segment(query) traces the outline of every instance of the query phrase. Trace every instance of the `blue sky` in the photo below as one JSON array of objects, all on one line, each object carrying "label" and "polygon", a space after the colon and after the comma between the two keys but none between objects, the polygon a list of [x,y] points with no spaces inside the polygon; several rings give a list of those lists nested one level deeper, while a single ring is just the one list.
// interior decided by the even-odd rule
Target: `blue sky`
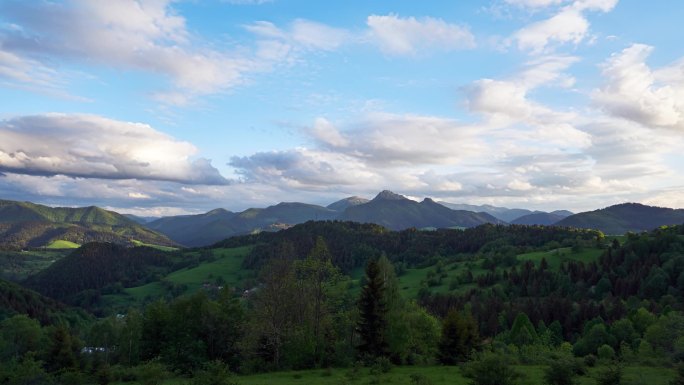
[{"label": "blue sky", "polygon": [[589,210],[627,201],[684,208],[684,158],[681,154],[684,125],[684,53],[680,41],[684,4],[678,1],[596,0],[386,1],[349,1],[345,2],[228,0],[0,1],[0,197],[58,205],[96,205],[143,215],[164,215],[207,211],[218,206],[236,210],[294,200],[326,204],[350,195],[371,197],[384,188],[416,198],[540,209]]}]

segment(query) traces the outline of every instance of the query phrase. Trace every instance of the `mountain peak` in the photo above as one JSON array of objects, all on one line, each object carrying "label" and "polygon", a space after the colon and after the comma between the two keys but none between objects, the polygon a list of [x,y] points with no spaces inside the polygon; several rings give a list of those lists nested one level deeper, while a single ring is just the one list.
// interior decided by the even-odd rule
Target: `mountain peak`
[{"label": "mountain peak", "polygon": [[216,208],[206,213],[206,215],[217,215],[226,214],[230,214],[231,212],[223,208]]},{"label": "mountain peak", "polygon": [[372,200],[406,200],[409,199],[405,197],[388,190],[383,190]]},{"label": "mountain peak", "polygon": [[326,208],[337,211],[344,211],[348,207],[354,206],[367,203],[370,200],[356,196],[352,196],[350,197],[344,198],[329,205]]}]

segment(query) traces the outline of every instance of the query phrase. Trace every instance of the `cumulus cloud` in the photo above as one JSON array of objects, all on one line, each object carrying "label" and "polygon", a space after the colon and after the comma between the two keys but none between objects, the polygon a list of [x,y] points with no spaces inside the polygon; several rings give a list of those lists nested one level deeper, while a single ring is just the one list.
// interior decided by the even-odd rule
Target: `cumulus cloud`
[{"label": "cumulus cloud", "polygon": [[266,21],[259,21],[245,26],[246,29],[259,37],[268,41],[277,41],[289,48],[295,49],[316,50],[331,51],[337,48],[347,41],[350,37],[349,33],[345,30],[328,26],[324,24],[312,21],[302,19],[298,19],[289,24],[289,28],[281,28],[270,22]]},{"label": "cumulus cloud", "polygon": [[228,183],[206,158],[191,159],[197,150],[192,144],[178,140],[158,131],[146,124],[117,121],[93,115],[63,114],[46,114],[31,116],[22,116],[0,122],[0,171],[22,174],[51,176],[56,175],[89,178],[158,180],[197,184],[223,184]]},{"label": "cumulus cloud", "polygon": [[414,55],[424,51],[450,51],[475,47],[475,38],[467,27],[449,23],[441,19],[428,17],[418,19],[414,17],[403,18],[396,15],[372,15],[367,18],[370,39],[378,45],[383,52],[392,55]]},{"label": "cumulus cloud", "polygon": [[[616,5],[618,0],[577,0],[562,8],[550,18],[532,23],[520,29],[514,33],[509,42],[514,42],[520,50],[529,51],[534,54],[549,53],[555,46],[569,43],[577,45],[589,37],[590,24],[586,17],[585,12],[610,12]],[[531,1],[513,1],[516,3],[531,6],[546,6],[560,2],[529,0]]]},{"label": "cumulus cloud", "polygon": [[653,47],[641,44],[635,44],[615,54],[603,64],[602,74],[607,83],[593,93],[593,99],[596,104],[612,115],[636,122],[649,127],[684,129],[684,59],[654,71],[646,64],[646,60],[652,51]]}]

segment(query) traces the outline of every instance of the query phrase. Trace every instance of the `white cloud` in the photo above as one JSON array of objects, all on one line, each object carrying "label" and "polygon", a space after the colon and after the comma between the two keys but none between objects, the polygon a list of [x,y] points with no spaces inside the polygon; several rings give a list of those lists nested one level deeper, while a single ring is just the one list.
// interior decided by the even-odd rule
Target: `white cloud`
[{"label": "white cloud", "polygon": [[372,15],[367,18],[367,24],[370,29],[369,33],[370,39],[378,45],[383,52],[393,55],[414,55],[426,51],[449,51],[476,47],[474,37],[467,27],[448,23],[441,19],[426,17],[418,20],[414,17],[402,18],[396,15]]},{"label": "white cloud", "polygon": [[186,105],[198,96],[219,93],[243,84],[251,74],[272,70],[282,62],[290,63],[304,52],[318,50],[328,51],[336,49],[347,39],[346,31],[310,21],[299,19],[292,22],[287,30],[282,30],[269,22],[258,22],[246,27],[262,39],[252,45],[231,50],[203,39],[189,30],[185,19],[174,10],[172,0],[126,0],[99,2],[84,0],[71,0],[64,3],[45,3],[15,2],[0,5],[4,18],[17,24],[19,28],[0,28],[0,76],[19,83],[28,83],[54,87],[64,75],[58,73],[56,62],[62,61],[101,65],[128,70],[140,70],[165,76],[173,83],[170,89],[152,92],[153,98],[165,104]]},{"label": "white cloud", "polygon": [[146,124],[117,121],[93,115],[61,114],[45,114],[18,117],[0,122],[0,137],[4,138],[0,144],[0,171],[22,174],[45,175],[64,175],[74,177],[120,179],[162,180],[196,184],[224,184],[228,181],[204,158],[191,159],[197,150],[192,144],[178,140],[160,132]]},{"label": "white cloud", "polygon": [[543,8],[548,7],[553,5],[557,5],[568,1],[566,0],[505,0],[505,3],[516,6],[520,7],[531,8]]},{"label": "white cloud", "polygon": [[[283,45],[289,49],[333,51],[350,39],[350,35],[346,30],[332,27],[321,23],[302,19],[297,19],[291,23],[287,29],[280,28],[271,22],[263,21],[259,21],[245,26],[246,29],[261,38],[265,40],[262,47],[269,52],[275,48],[279,51],[283,51]],[[278,41],[278,45],[273,43]]]},{"label": "white cloud", "polygon": [[[590,24],[584,13],[589,11],[600,12],[610,12],[616,5],[618,0],[576,0],[571,4],[564,6],[555,14],[549,18],[529,24],[515,32],[509,40],[509,43],[515,42],[520,50],[529,51],[533,54],[547,53],[553,50],[555,46],[569,43],[577,45],[589,37]],[[538,5],[547,6],[561,2],[537,1],[513,1],[528,6]]]},{"label": "white cloud", "polygon": [[533,189],[533,187],[529,182],[516,179],[514,179],[509,184],[508,182],[507,187],[513,190],[522,191],[527,191]]},{"label": "white cloud", "polygon": [[596,104],[612,115],[640,123],[649,127],[654,127],[684,129],[684,59],[658,70],[653,70],[646,64],[646,60],[654,48],[641,44],[635,44],[615,54],[604,64],[602,73],[607,82],[598,90],[593,93],[593,99]]}]

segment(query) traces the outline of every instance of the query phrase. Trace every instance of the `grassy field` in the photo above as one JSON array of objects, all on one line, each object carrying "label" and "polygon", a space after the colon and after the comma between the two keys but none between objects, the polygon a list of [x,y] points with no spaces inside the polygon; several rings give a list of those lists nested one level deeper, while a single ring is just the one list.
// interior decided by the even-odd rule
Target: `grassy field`
[{"label": "grassy field", "polygon": [[163,251],[173,251],[178,250],[178,248],[166,246],[150,244],[137,240],[132,240],[132,243],[136,246],[145,246],[157,249]]},{"label": "grassy field", "polygon": [[[356,373],[351,369],[326,369],[295,371],[289,371],[241,376],[236,376],[237,383],[241,385],[319,385],[338,384],[359,385],[376,384],[415,385],[411,378],[418,376],[426,379],[430,385],[468,385],[471,381],[464,377],[459,367],[439,366],[404,366],[392,368],[390,372],[377,375],[370,373],[369,369],[363,368]],[[674,376],[674,371],[667,368],[632,366],[626,368],[622,384],[667,385]],[[544,385],[543,376],[545,366],[527,366],[515,366],[516,370],[524,375],[520,385]],[[587,375],[578,377],[578,385],[596,385],[596,377],[601,368],[591,368]],[[164,385],[184,385],[189,380],[181,377],[165,380]],[[117,383],[117,385],[123,385],[128,383]]]},{"label": "grassy field", "polygon": [[[253,273],[243,268],[242,264],[246,255],[250,251],[250,247],[241,247],[239,248],[220,248],[211,250],[213,261],[204,263],[175,271],[163,278],[167,285],[159,281],[136,287],[128,288],[121,294],[109,295],[105,297],[108,303],[114,305],[123,305],[138,302],[143,302],[148,298],[160,298],[166,296],[168,284],[185,285],[184,294],[194,292],[206,283],[213,284],[220,281],[222,286],[239,286],[244,280],[252,277]],[[197,257],[199,252],[194,251],[185,253],[187,257]]]},{"label": "grassy field", "polygon": [[[453,289],[450,288],[450,284],[456,277],[470,269],[474,277],[485,274],[486,270],[481,268],[481,260],[476,261],[456,262],[443,266],[442,270],[446,276],[441,279],[441,284],[435,285],[428,288],[432,293],[459,292],[463,292],[476,286],[473,284],[462,284]],[[400,293],[406,298],[416,298],[422,286],[422,282],[428,280],[428,275],[432,272],[438,276],[436,266],[420,268],[409,268],[399,277]]]},{"label": "grassy field", "polygon": [[54,240],[45,247],[48,249],[75,249],[82,246],[78,244],[70,241],[64,240]]},{"label": "grassy field", "polygon": [[17,281],[25,278],[30,275],[37,273],[63,257],[69,253],[72,249],[43,249],[39,250],[17,251],[0,251],[0,276],[3,278]]}]

